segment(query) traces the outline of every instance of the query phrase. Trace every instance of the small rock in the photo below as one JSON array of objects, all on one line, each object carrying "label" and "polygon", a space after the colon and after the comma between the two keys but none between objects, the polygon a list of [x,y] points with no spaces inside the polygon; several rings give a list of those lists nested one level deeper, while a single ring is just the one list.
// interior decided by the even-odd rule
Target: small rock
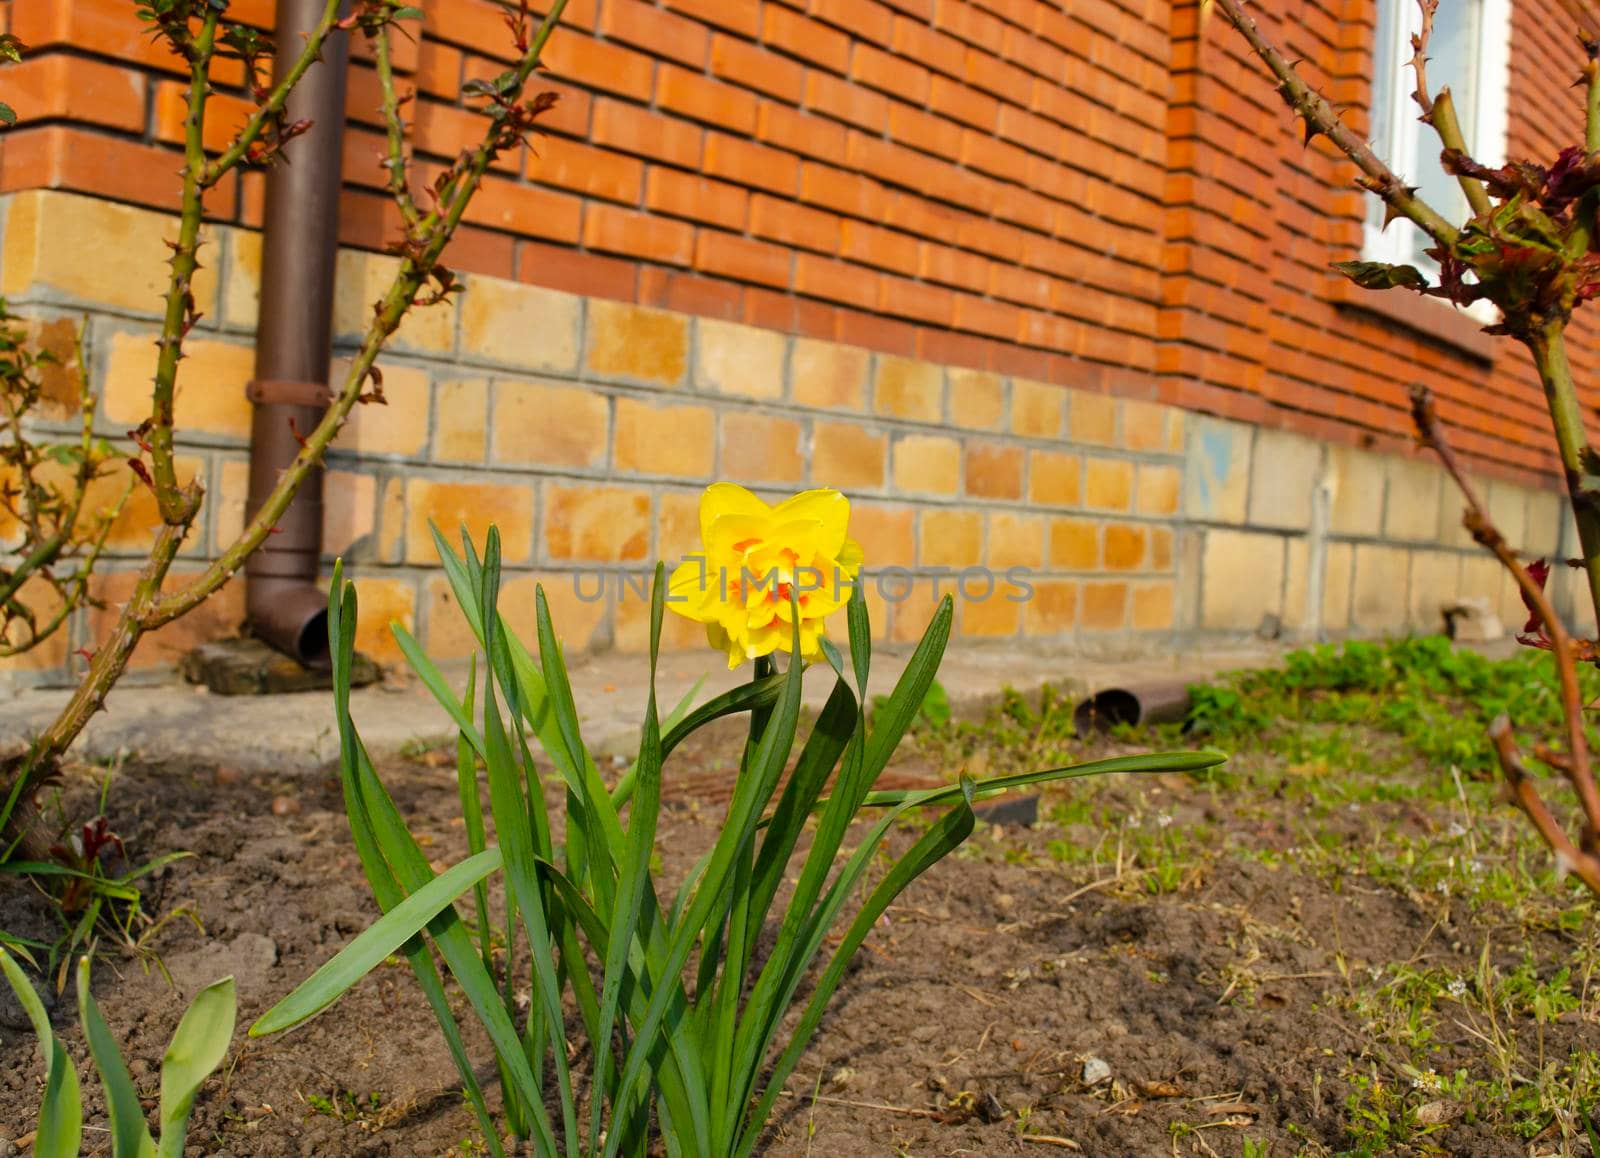
[{"label": "small rock", "polygon": [[1081,1080],[1085,1086],[1092,1087],[1108,1081],[1112,1076],[1111,1066],[1104,1060],[1096,1056],[1086,1058],[1082,1069]]},{"label": "small rock", "polygon": [[227,767],[220,767],[215,770],[213,777],[214,783],[220,787],[232,786],[240,781],[241,773],[237,768]]},{"label": "small rock", "polygon": [[278,817],[297,814],[302,810],[298,798],[286,795],[278,795],[273,798],[271,806],[272,813]]},{"label": "small rock", "polygon": [[993,898],[994,907],[1001,913],[1008,913],[1015,907],[1015,896],[1005,893],[995,894]]}]

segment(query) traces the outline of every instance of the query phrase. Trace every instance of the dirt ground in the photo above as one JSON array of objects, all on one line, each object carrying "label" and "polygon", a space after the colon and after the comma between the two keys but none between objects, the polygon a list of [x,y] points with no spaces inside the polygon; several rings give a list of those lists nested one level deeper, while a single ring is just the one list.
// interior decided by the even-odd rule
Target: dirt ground
[{"label": "dirt ground", "polygon": [[[1429,1124],[1424,1141],[1374,1148],[1357,1126],[1358,1075],[1370,1071],[1392,1087],[1398,1062],[1356,994],[1401,965],[1470,975],[1488,956],[1508,970],[1524,959],[1564,960],[1575,934],[1510,920],[1497,932],[1450,894],[1296,865],[1296,846],[1365,847],[1380,833],[1442,834],[1449,810],[1405,800],[1326,810],[1311,824],[1306,801],[1257,775],[1246,792],[1175,776],[1051,790],[1033,827],[982,825],[971,843],[906,892],[864,950],[789,1087],[765,1153],[776,1155],[1279,1155],[1343,1153],[1587,1154],[1550,1130],[1529,1139],[1482,1115],[1413,1097],[1410,1112]],[[279,1037],[248,1042],[243,1029],[375,917],[350,841],[333,772],[310,780],[250,780],[227,769],[128,766],[115,773],[111,812],[135,859],[178,847],[194,853],[150,881],[147,911],[196,915],[172,919],[146,939],[182,993],[231,972],[242,998],[235,1054],[201,1095],[190,1130],[190,1153],[242,1155],[426,1155],[481,1152],[441,1038],[404,965],[381,969],[314,1022]],[[95,993],[145,1089],[154,1095],[161,1052],[182,1008],[161,972],[108,944],[95,965]],[[687,864],[714,834],[728,754],[711,746],[674,756],[660,842],[669,864]],[[392,760],[382,771],[401,808],[441,864],[457,860],[464,846],[451,766],[426,758]],[[0,999],[0,1155],[26,1151],[40,1092],[39,1056],[19,1006]],[[1438,1073],[1482,1064],[1477,1041],[1460,1021],[1432,1031]],[[16,889],[0,900],[0,928],[45,939],[55,936],[42,905]],[[53,1005],[97,1123],[104,1104],[75,1023],[70,990]],[[1566,1014],[1540,1026],[1544,1056],[1595,1048],[1595,1026]],[[92,807],[96,768],[78,769],[63,788],[67,809]],[[912,779],[947,773],[913,749],[899,773]],[[1152,858],[1163,839],[1203,831],[1202,846],[1172,844],[1172,857]],[[469,1026],[468,1040],[492,1085],[492,1058]],[[1136,856],[1126,817],[1147,833]],[[89,1152],[105,1153],[104,1133],[89,1133]]]}]

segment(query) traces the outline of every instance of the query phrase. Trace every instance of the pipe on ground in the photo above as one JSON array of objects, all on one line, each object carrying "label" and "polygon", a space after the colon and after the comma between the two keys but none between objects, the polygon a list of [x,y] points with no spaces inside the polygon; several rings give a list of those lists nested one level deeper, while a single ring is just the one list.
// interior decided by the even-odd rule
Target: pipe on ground
[{"label": "pipe on ground", "polygon": [[1189,686],[1192,681],[1170,680],[1126,687],[1107,688],[1079,702],[1074,711],[1074,726],[1079,736],[1087,736],[1097,731],[1108,732],[1118,726],[1174,722],[1183,719],[1190,705]]},{"label": "pipe on ground", "polygon": [[[253,408],[247,518],[259,510],[299,450],[299,439],[320,421],[328,403],[348,49],[348,36],[336,33],[324,46],[322,60],[311,66],[287,101],[287,122],[310,120],[313,126],[291,144],[292,162],[279,158],[266,175],[260,315],[254,379],[248,388]],[[317,586],[322,539],[323,473],[319,466],[309,476],[264,544],[246,560],[246,615],[252,633],[310,668],[329,665],[325,596]],[[275,82],[287,69],[324,10],[324,0],[278,0],[275,40],[279,50],[274,67]]]}]

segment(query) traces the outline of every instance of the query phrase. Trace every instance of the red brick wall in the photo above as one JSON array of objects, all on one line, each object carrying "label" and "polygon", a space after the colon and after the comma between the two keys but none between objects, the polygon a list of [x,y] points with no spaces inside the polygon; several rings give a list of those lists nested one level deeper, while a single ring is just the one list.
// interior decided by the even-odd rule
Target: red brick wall
[{"label": "red brick wall", "polygon": [[[1360,244],[1361,199],[1324,141],[1305,149],[1260,70],[1218,18],[1201,30],[1194,0],[574,0],[549,49],[549,83],[563,98],[535,155],[513,158],[489,180],[456,247],[459,267],[588,294],[652,304],[957,364],[1133,395],[1350,441],[1402,442],[1405,386],[1418,377],[1435,385],[1466,449],[1526,473],[1548,466],[1541,397],[1519,350],[1501,351],[1489,363],[1351,306],[1352,292],[1325,267]],[[133,18],[127,0],[0,0],[0,14],[33,51],[24,65],[0,72],[0,88],[25,123],[0,140],[0,191],[52,185],[170,208],[179,120],[177,68]],[[414,139],[425,172],[475,137],[477,123],[460,96],[463,81],[501,71],[510,40],[489,0],[430,0],[420,39],[399,55],[419,91]],[[1512,152],[1547,156],[1573,133],[1570,119],[1543,134],[1534,122],[1543,110],[1577,108],[1568,84],[1578,57],[1558,0],[1516,4]],[[1257,6],[1273,34],[1360,114],[1370,60],[1371,0],[1302,0],[1284,20]],[[351,65],[345,240],[377,249],[394,231],[380,189],[375,83],[368,62]],[[259,223],[262,182],[251,173],[216,190],[211,209],[222,220]],[[1592,382],[1600,351],[1587,327],[1573,362]],[[272,0],[233,0],[236,17],[268,22]],[[226,94],[218,103],[218,139],[242,114]]]}]

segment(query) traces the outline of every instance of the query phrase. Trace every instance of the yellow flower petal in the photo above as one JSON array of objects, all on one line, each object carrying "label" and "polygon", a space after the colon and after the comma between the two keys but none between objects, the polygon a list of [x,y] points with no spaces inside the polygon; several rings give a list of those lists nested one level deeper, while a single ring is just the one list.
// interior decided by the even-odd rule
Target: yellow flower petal
[{"label": "yellow flower petal", "polygon": [[807,521],[819,524],[816,540],[818,553],[835,556],[845,541],[849,516],[849,500],[841,493],[830,488],[805,491],[785,501],[771,511],[773,524],[781,525],[796,521]]},{"label": "yellow flower petal", "polygon": [[718,518],[730,515],[740,515],[765,520],[771,516],[771,507],[745,488],[731,483],[715,483],[708,487],[702,496],[700,507],[700,524],[702,539],[709,547],[711,539],[711,527]]}]

